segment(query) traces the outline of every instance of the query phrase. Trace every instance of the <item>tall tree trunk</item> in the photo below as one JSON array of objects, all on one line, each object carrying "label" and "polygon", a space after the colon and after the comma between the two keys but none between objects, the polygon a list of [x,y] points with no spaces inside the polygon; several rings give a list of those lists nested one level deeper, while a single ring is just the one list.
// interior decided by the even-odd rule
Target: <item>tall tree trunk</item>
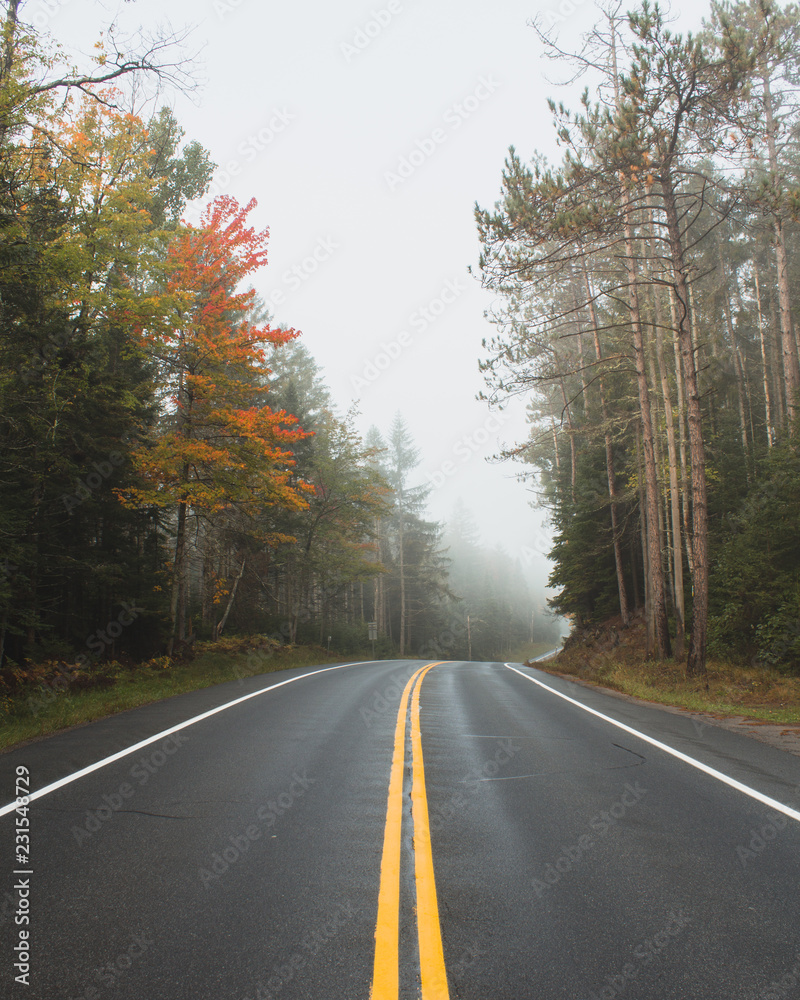
[{"label": "tall tree trunk", "polygon": [[[797,346],[792,326],[790,293],[786,245],[780,206],[776,201],[779,194],[775,191],[776,203],[773,207],[774,248],[777,267],[777,277],[784,380],[789,431],[792,436],[797,432],[800,409],[800,368]],[[774,106],[770,85],[770,73],[764,56],[759,61],[764,86],[763,97],[765,114],[769,170],[774,183],[778,185],[779,167],[777,151],[777,124],[774,117]]]},{"label": "tall tree trunk", "polygon": [[670,287],[670,309],[676,376],[676,392],[678,412],[681,503],[684,541],[687,561],[692,581],[694,574],[694,564],[692,552],[692,534],[690,518],[690,480],[687,463],[686,419],[685,414],[684,383],[680,348],[677,332],[677,313],[674,289]]},{"label": "tall tree trunk", "polygon": [[637,461],[637,473],[639,488],[640,529],[643,574],[644,582],[644,601],[646,628],[646,648],[649,656],[655,647],[655,621],[653,611],[652,588],[652,579],[650,565],[650,552],[648,538],[648,524],[644,466],[642,458],[641,431],[638,427],[635,434]]},{"label": "tall tree trunk", "polygon": [[[385,625],[382,614],[380,589],[383,578],[383,573],[377,573],[373,580],[373,616],[372,620],[376,623],[380,634],[384,634],[385,630]],[[383,553],[382,549],[383,533],[383,525],[382,520],[375,518],[375,534],[376,560],[379,564],[383,564]]]},{"label": "tall tree trunk", "polygon": [[663,167],[660,179],[673,271],[677,310],[678,332],[686,394],[692,490],[694,583],[693,592],[693,623],[686,671],[690,676],[705,675],[709,592],[707,491],[702,416],[691,328],[689,290],[686,280],[686,272],[672,176],[668,164]]},{"label": "tall tree trunk", "polygon": [[747,406],[745,380],[742,359],[740,354],[732,317],[729,292],[732,279],[720,251],[719,261],[723,284],[721,291],[726,326],[731,347],[737,392],[740,428],[745,465],[746,477],[749,484],[752,480],[750,462],[751,457],[750,446],[747,424]]},{"label": "tall tree trunk", "polygon": [[[2,54],[0,61],[0,90],[7,86],[13,66],[17,33],[19,0],[7,0],[7,7],[6,16],[3,27]],[[7,126],[3,124],[0,128],[0,137],[5,133]]]},{"label": "tall tree trunk", "polygon": [[399,559],[400,608],[399,639],[399,654],[402,659],[405,652],[406,628],[406,588],[404,554],[404,529],[402,505],[402,498],[399,512],[398,525]]},{"label": "tall tree trunk", "polygon": [[551,422],[553,439],[556,470],[560,470],[560,460],[558,442],[557,430],[554,418],[551,415]]},{"label": "tall tree trunk", "polygon": [[761,303],[758,268],[756,263],[754,270],[756,299],[758,320],[759,336],[762,364],[767,442],[769,449],[774,444],[770,383],[766,352],[762,307]]},{"label": "tall tree trunk", "polygon": [[[785,400],[785,383],[783,377],[782,348],[780,336],[775,333],[769,340],[771,355],[773,378],[773,399],[775,403],[776,415],[776,427],[785,428],[787,419]],[[770,316],[770,330],[777,331],[779,327],[776,309],[775,294],[769,296]]]},{"label": "tall tree trunk", "polygon": [[[668,454],[671,523],[672,529],[672,567],[674,607],[676,623],[675,657],[681,659],[685,650],[685,596],[684,589],[680,497],[678,478],[678,458],[675,435],[673,409],[664,350],[663,327],[663,310],[659,288],[654,286],[655,306],[655,324],[656,354],[664,408]],[[676,377],[680,379],[680,372],[676,372]]]},{"label": "tall tree trunk", "polygon": [[632,210],[624,179],[620,186],[624,225],[626,269],[627,268],[629,305],[634,346],[642,435],[642,445],[645,473],[645,493],[647,516],[647,539],[655,646],[647,653],[656,655],[659,660],[670,656],[670,642],[658,529],[659,519],[659,496],[650,401],[647,377],[645,348],[640,306],[636,248],[634,244]]},{"label": "tall tree trunk", "polygon": [[740,345],[737,342],[736,349],[740,366],[744,390],[744,398],[746,413],[747,424],[749,428],[749,440],[751,444],[750,453],[751,464],[753,468],[753,475],[755,475],[755,456],[754,452],[755,442],[755,432],[753,411],[752,394],[746,360],[746,356]]},{"label": "tall tree trunk", "polygon": [[[623,213],[625,257],[628,285],[628,297],[633,335],[642,431],[642,450],[644,454],[646,515],[645,578],[645,605],[648,616],[648,653],[655,649],[660,660],[670,656],[670,641],[658,533],[658,486],[653,445],[653,434],[640,307],[637,264],[633,235],[633,213],[624,177],[620,174],[620,199]],[[621,108],[620,81],[617,62],[617,22],[614,14],[606,13],[611,33],[612,75],[617,112]]]},{"label": "tall tree trunk", "polygon": [[638,554],[634,542],[632,541],[629,549],[630,555],[630,563],[631,569],[634,610],[638,611],[641,606],[638,567]]},{"label": "tall tree trunk", "polygon": [[[177,523],[172,580],[170,609],[171,617],[171,634],[168,642],[167,655],[172,657],[176,643],[182,643],[186,637],[186,575],[187,571],[186,544],[187,500],[185,496],[178,501]],[[188,479],[189,471],[185,466],[184,471],[185,480]]]},{"label": "tall tree trunk", "polygon": [[[382,572],[376,576],[374,586],[374,619],[377,624],[379,635],[388,635],[385,606],[385,573]],[[384,535],[384,521],[379,518],[376,522],[377,548],[378,563],[385,566],[384,551],[385,540]]]},{"label": "tall tree trunk", "polygon": [[213,577],[211,546],[208,531],[201,531],[200,536],[200,550],[201,572],[200,589],[201,611],[201,621],[204,627],[212,622],[212,598],[211,591],[213,583]]},{"label": "tall tree trunk", "polygon": [[[609,429],[610,423],[605,394],[604,380],[601,375],[598,380],[598,389],[604,428],[604,437],[608,490],[609,494],[613,544],[621,620],[624,627],[628,627],[630,619],[629,608],[624,576],[624,566],[621,549],[615,469],[612,443]],[[599,336],[599,325],[589,276],[584,262],[583,273],[594,343],[595,352],[598,362],[602,361],[602,353]]]},{"label": "tall tree trunk", "polygon": [[788,429],[791,435],[796,435],[798,427],[798,413],[800,413],[800,371],[798,364],[797,346],[794,336],[791,319],[791,301],[789,289],[788,266],[783,230],[782,220],[776,216],[774,224],[775,234],[775,247],[778,275],[779,310],[781,327],[781,339]]},{"label": "tall tree trunk", "polygon": [[231,590],[225,611],[221,620],[216,628],[216,638],[220,637],[226,624],[235,599],[236,593],[241,579],[244,573],[246,564],[246,557],[243,557],[241,565],[233,586]]},{"label": "tall tree trunk", "polygon": [[[667,593],[665,598],[674,601],[674,593],[671,576],[671,563],[668,557],[670,549],[670,540],[665,521],[665,504],[661,501],[666,499],[662,484],[664,464],[661,453],[661,418],[659,394],[656,392],[657,378],[655,358],[653,354],[651,338],[649,337],[646,346],[647,377],[651,400],[651,415],[653,430],[653,450],[656,471],[659,549],[662,573]],[[647,326],[643,325],[643,332],[647,330]]]},{"label": "tall tree trunk", "polygon": [[[747,425],[747,414],[746,391],[742,360],[735,338],[732,342],[732,354],[735,377],[737,388],[737,396],[739,416],[740,430],[747,483],[751,483],[752,479],[750,464],[750,446]],[[731,326],[731,333],[733,337],[733,330]]]},{"label": "tall tree trunk", "polygon": [[571,410],[566,393],[563,377],[559,381],[563,403],[563,412],[566,413],[569,431],[571,463],[571,494],[573,506],[575,502],[575,495],[577,476],[577,460],[575,440],[575,432],[571,414]]}]

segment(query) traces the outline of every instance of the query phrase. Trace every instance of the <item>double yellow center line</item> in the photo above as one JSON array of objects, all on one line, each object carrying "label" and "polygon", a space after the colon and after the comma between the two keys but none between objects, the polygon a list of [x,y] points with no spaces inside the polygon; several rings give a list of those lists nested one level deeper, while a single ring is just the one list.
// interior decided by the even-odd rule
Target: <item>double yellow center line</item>
[{"label": "double yellow center line", "polygon": [[411,695],[412,799],[413,840],[415,863],[416,904],[422,1000],[449,1000],[435,883],[419,718],[420,687],[423,679],[436,663],[432,663],[416,671],[409,680],[402,695],[396,724],[393,757],[390,778],[375,939],[375,958],[370,1000],[399,1000],[399,945],[401,852],[405,742],[409,695]]}]

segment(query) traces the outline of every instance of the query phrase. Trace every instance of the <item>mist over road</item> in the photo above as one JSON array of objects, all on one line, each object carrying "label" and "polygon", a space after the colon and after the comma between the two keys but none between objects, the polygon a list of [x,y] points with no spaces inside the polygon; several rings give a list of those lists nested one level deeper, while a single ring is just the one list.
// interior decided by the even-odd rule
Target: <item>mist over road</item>
[{"label": "mist over road", "polygon": [[[0,757],[0,857],[0,983],[3,997],[228,1000],[390,1000],[423,996],[427,1000],[571,1000],[793,997],[800,988],[800,758],[695,719],[606,695],[530,668],[491,663],[383,661],[286,671],[184,695],[21,747]],[[27,771],[33,794],[21,825],[13,796]],[[20,831],[27,831],[29,854],[14,853]]]}]

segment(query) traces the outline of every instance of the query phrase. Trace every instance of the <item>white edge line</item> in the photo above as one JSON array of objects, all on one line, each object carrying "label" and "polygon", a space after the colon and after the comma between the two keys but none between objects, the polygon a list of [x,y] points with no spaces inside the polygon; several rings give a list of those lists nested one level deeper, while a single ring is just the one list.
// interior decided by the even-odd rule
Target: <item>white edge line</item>
[{"label": "white edge line", "polygon": [[529,676],[510,664],[505,662],[506,667],[526,679],[571,704],[640,739],[690,765],[786,816],[800,822],[800,812],[772,798],[673,748],[562,693],[533,677]]},{"label": "white edge line", "polygon": [[[100,760],[31,793],[27,797],[29,801],[38,799],[82,777],[125,757],[154,742],[230,708],[263,694],[299,680],[319,674],[352,666],[362,665],[378,661],[359,661],[320,669],[285,680],[248,694],[179,723],[114,754]],[[0,808],[0,817],[17,809],[17,800]]]}]

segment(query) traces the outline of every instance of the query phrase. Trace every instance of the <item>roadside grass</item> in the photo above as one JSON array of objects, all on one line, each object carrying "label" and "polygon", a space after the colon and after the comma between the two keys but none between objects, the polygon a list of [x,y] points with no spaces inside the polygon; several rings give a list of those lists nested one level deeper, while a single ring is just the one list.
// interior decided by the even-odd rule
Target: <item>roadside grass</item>
[{"label": "roadside grass", "polygon": [[727,717],[737,716],[777,724],[800,724],[800,677],[787,675],[771,667],[738,665],[716,660],[707,661],[707,678],[687,678],[685,663],[670,660],[658,662],[646,659],[636,630],[629,636],[612,626],[569,640],[557,657],[536,666],[546,671],[573,677],[612,689],[639,699],[689,710]]},{"label": "roadside grass", "polygon": [[287,669],[329,663],[347,662],[358,657],[347,658],[329,654],[323,647],[279,645],[270,640],[257,637],[224,639],[216,643],[200,643],[193,659],[174,662],[163,656],[131,668],[112,663],[98,678],[99,686],[85,687],[86,678],[76,677],[73,683],[64,682],[60,691],[52,681],[36,685],[25,684],[3,695],[0,722],[0,751],[24,742],[180,694],[194,691],[229,681]]}]

